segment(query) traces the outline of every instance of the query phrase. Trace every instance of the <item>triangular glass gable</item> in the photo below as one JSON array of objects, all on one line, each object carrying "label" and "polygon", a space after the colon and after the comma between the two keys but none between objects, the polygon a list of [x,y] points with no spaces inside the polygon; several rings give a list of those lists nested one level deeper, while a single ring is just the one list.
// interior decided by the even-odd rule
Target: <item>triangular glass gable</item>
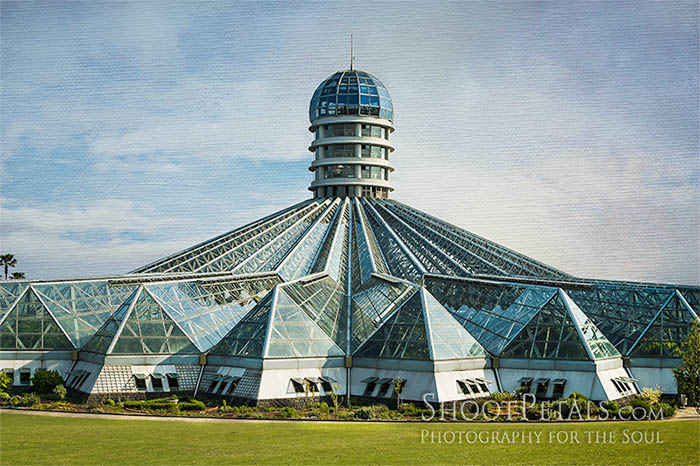
[{"label": "triangular glass gable", "polygon": [[560,295],[557,293],[516,336],[499,356],[505,358],[567,359],[582,360],[590,359],[585,346],[579,335],[574,323]]},{"label": "triangular glass gable", "polygon": [[262,358],[264,349],[265,339],[270,312],[273,290],[257,305],[236,324],[230,332],[212,349],[210,353],[219,355],[253,357]]},{"label": "triangular glass gable", "polygon": [[19,300],[15,306],[8,314],[0,327],[0,349],[5,350],[72,350],[74,347],[32,289],[30,287]]},{"label": "triangular glass gable", "polygon": [[320,328],[317,324],[306,315],[282,289],[278,287],[278,294],[273,313],[265,357],[270,358],[290,358],[313,357],[344,356],[345,354]]},{"label": "triangular glass gable", "polygon": [[421,289],[425,302],[424,314],[427,320],[433,360],[456,359],[463,359],[485,357],[486,353],[483,348],[427,290]]},{"label": "triangular glass gable", "polygon": [[[248,312],[256,305],[255,300],[250,298],[251,287],[245,283],[227,283],[205,288],[194,282],[182,282],[172,283],[146,285],[148,289],[166,309],[168,313],[203,353],[219,342],[234,326]],[[278,280],[266,279],[268,289],[272,287]]]},{"label": "triangular glass gable", "polygon": [[129,309],[139,290],[132,293],[94,335],[82,348],[82,350],[101,354],[106,354],[108,349],[114,338],[117,334],[122,321],[126,318]]},{"label": "triangular glass gable", "polygon": [[512,339],[525,326],[544,304],[548,302],[557,291],[553,288],[484,282],[475,280],[451,279],[426,276],[424,280],[425,287],[484,348],[493,354],[499,354]]},{"label": "triangular glass gable", "polygon": [[382,322],[407,300],[412,296],[417,287],[398,281],[388,281],[372,276],[357,292],[353,294],[351,304],[352,308],[351,321],[352,330],[351,335],[352,350],[359,348],[373,332],[381,326]]},{"label": "triangular glass gable", "polygon": [[141,292],[129,313],[113,348],[110,354],[198,354],[198,350],[190,340],[145,288]]},{"label": "triangular glass gable", "polygon": [[560,292],[570,312],[570,317],[572,317],[579,328],[585,344],[587,345],[594,359],[602,359],[619,357],[620,353],[616,349],[596,326],[581,310],[564,292]]},{"label": "triangular glass gable", "polygon": [[589,288],[575,288],[563,287],[565,292],[594,323],[597,327],[616,348],[621,354],[628,354],[632,347],[651,321],[674,291],[666,289],[640,288],[627,286],[609,285],[597,285]]},{"label": "triangular glass gable", "polygon": [[29,285],[28,282],[18,281],[11,280],[13,281],[8,281],[0,282],[0,321],[5,314],[5,313],[9,311],[12,306],[24,292]]},{"label": "triangular glass gable", "polygon": [[407,301],[393,314],[381,326],[353,355],[357,356],[379,358],[418,360],[430,360],[430,353],[420,293],[419,291],[415,291],[411,298]]},{"label": "triangular glass gable", "polygon": [[107,281],[97,281],[95,282],[83,282],[48,284],[38,284],[33,286],[76,346],[81,348],[91,338],[113,313],[135,290],[137,286],[110,286]]},{"label": "triangular glass gable", "polygon": [[675,293],[652,322],[631,351],[630,357],[653,357],[678,358],[682,357],[681,344],[686,339],[692,324],[697,318],[681,301]]},{"label": "triangular glass gable", "polygon": [[311,319],[341,348],[346,347],[347,331],[347,301],[345,293],[345,287],[341,284],[337,284],[329,276],[320,280],[309,283],[299,281],[283,286],[284,291],[307,316]]}]

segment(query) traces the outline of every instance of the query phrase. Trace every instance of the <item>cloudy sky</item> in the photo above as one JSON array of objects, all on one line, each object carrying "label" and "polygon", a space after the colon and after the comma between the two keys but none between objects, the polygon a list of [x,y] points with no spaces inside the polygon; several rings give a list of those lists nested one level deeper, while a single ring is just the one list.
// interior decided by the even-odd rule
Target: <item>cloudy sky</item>
[{"label": "cloudy sky", "polygon": [[393,197],[577,276],[700,284],[700,200],[698,46],[698,2],[574,2],[354,3],[178,3],[136,2],[128,3],[0,2],[0,252],[16,254],[18,270],[33,278],[119,274],[310,197],[308,102],[316,86],[327,76],[349,65],[349,34],[355,34],[356,67],[378,76],[388,87],[396,107]]}]

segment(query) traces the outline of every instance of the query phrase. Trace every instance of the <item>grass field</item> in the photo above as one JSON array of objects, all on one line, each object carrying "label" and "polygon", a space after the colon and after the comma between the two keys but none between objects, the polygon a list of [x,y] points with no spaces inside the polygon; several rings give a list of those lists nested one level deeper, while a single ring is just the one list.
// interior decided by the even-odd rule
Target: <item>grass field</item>
[{"label": "grass field", "polygon": [[[700,423],[693,421],[531,424],[326,423],[271,422],[261,423],[197,423],[176,421],[47,417],[3,413],[0,417],[0,464],[312,464],[346,463],[375,464],[674,464],[697,464],[700,459]],[[650,444],[632,442],[641,438],[636,432],[646,432]],[[503,433],[517,443],[503,443]],[[449,431],[455,432],[454,443],[445,443],[453,438]],[[494,432],[500,442],[493,444]],[[522,443],[524,437],[534,443]],[[541,433],[537,444],[536,432]],[[602,443],[604,433],[608,442]],[[571,439],[576,434],[578,442]]]}]

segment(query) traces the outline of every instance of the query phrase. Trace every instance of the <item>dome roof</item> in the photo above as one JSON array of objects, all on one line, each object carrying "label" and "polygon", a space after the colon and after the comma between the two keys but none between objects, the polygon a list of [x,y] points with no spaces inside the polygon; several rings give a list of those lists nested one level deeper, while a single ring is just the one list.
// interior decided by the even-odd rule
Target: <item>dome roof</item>
[{"label": "dome roof", "polygon": [[376,116],[393,121],[393,107],[391,98],[388,91],[380,80],[366,72],[351,70],[337,72],[329,77],[320,84],[314,93],[310,104],[309,113],[310,122],[325,116],[353,114]]}]

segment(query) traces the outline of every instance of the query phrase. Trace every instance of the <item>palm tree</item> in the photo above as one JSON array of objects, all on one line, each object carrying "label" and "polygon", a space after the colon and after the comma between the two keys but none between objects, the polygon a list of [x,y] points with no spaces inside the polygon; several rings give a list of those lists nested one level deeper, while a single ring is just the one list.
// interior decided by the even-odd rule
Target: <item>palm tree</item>
[{"label": "palm tree", "polygon": [[15,280],[19,280],[24,279],[26,278],[24,273],[22,272],[13,272],[10,278]]},{"label": "palm tree", "polygon": [[0,263],[4,264],[5,280],[7,280],[8,279],[9,267],[13,267],[15,266],[17,262],[13,254],[5,254],[0,256]]}]

